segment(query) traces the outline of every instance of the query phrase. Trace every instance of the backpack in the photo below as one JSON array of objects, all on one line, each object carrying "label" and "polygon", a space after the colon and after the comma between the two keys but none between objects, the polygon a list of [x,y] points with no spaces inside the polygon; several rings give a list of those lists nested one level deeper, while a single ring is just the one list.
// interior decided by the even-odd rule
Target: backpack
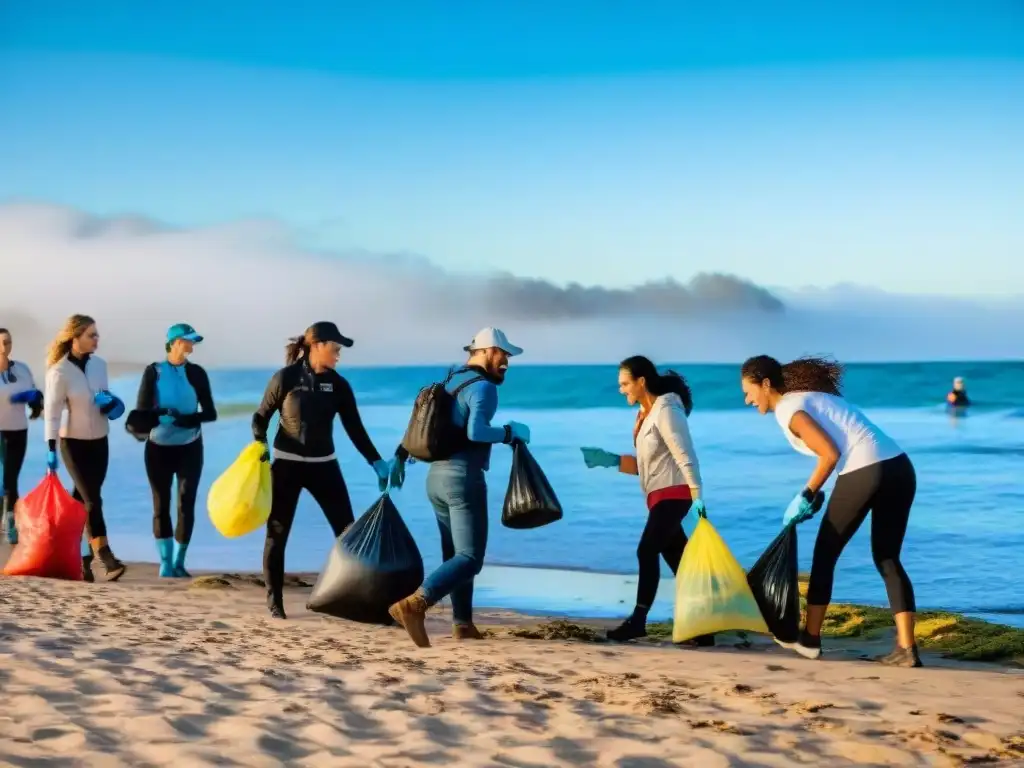
[{"label": "backpack", "polygon": [[416,397],[409,423],[400,445],[415,459],[427,463],[448,459],[465,447],[468,442],[466,428],[456,425],[453,418],[456,399],[461,390],[467,386],[483,379],[483,376],[476,376],[462,383],[452,391],[448,391],[447,386],[456,374],[466,372],[468,368],[457,370],[451,368],[445,380],[423,387]]}]

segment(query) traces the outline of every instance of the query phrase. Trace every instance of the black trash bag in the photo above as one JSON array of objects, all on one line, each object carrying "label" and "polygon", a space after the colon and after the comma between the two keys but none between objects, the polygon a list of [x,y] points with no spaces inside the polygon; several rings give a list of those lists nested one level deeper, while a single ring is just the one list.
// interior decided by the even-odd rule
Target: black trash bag
[{"label": "black trash bag", "polygon": [[[767,626],[775,638],[783,642],[797,642],[799,634],[800,610],[798,584],[798,556],[796,524],[791,523],[783,529],[764,552],[747,574],[747,580]],[[812,506],[817,512],[824,502],[824,494],[819,491]]]},{"label": "black trash bag", "polygon": [[794,525],[788,525],[772,542],[747,574],[747,580],[767,626],[775,638],[783,642],[796,642],[799,634],[800,611],[798,585],[797,535]]},{"label": "black trash bag", "polygon": [[395,623],[387,611],[391,605],[415,592],[423,583],[424,569],[422,557],[414,539],[388,494],[384,494],[336,540],[307,602],[307,608],[312,611],[358,622],[388,625]]},{"label": "black trash bag", "polygon": [[501,522],[504,526],[514,529],[530,529],[547,525],[561,519],[563,515],[562,508],[549,482],[538,464],[522,441],[515,440],[512,447],[513,453],[509,484],[504,502]]},{"label": "black trash bag", "polygon": [[155,410],[132,410],[128,415],[125,422],[125,429],[130,434],[138,441],[143,442],[147,440],[151,431],[159,425],[159,420],[160,412]]}]

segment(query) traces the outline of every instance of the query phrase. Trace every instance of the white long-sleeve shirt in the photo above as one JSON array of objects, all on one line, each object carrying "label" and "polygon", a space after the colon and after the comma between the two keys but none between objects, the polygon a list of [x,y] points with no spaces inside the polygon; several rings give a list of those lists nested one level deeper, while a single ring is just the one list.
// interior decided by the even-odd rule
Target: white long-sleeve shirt
[{"label": "white long-sleeve shirt", "polygon": [[[49,367],[46,374],[44,401],[45,438],[50,441],[59,438],[86,439],[98,439],[108,436],[109,422],[106,416],[100,412],[94,401],[95,393],[109,388],[106,362],[93,354],[87,360],[84,371],[66,357]],[[61,422],[66,409],[67,418]]]},{"label": "white long-sleeve shirt", "polygon": [[[10,403],[10,397],[19,393],[31,390],[36,388],[30,369],[24,363],[11,360],[6,371],[0,373],[0,431],[19,431],[28,429],[27,406],[23,403]],[[12,373],[15,381],[9,381]]]},{"label": "white long-sleeve shirt", "polygon": [[644,494],[670,487],[684,485],[689,486],[692,499],[702,498],[702,484],[698,462],[689,430],[686,414],[680,397],[673,393],[658,396],[637,433],[636,444],[638,473]]}]

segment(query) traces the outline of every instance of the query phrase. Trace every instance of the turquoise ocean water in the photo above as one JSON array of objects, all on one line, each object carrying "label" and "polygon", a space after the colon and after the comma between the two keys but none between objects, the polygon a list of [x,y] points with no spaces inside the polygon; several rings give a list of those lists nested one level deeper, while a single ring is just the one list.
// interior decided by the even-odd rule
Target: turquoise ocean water
[{"label": "turquoise ocean water", "polygon": [[[1024,363],[973,363],[853,364],[848,370],[844,393],[902,445],[917,466],[919,489],[904,550],[904,565],[913,579],[920,607],[959,610],[1018,625],[1024,624]],[[633,414],[617,393],[616,366],[512,366],[502,391],[498,420],[517,419],[532,427],[532,449],[563,503],[566,517],[557,524],[533,531],[509,531],[498,522],[508,478],[510,451],[497,445],[488,479],[492,522],[487,566],[478,581],[478,604],[572,615],[617,616],[632,607],[636,544],[646,512],[636,479],[583,466],[578,446],[595,445],[626,453],[630,448]],[[743,565],[750,566],[778,531],[783,508],[808,478],[813,462],[790,449],[774,420],[744,406],[736,365],[679,365],[693,388],[695,407],[690,422],[705,482],[709,516]],[[262,534],[226,541],[211,527],[204,505],[209,485],[250,439],[248,412],[223,419],[205,429],[206,464],[190,561],[195,569],[258,570],[261,562]],[[153,560],[150,493],[143,469],[142,448],[117,424],[111,439],[111,469],[104,496],[112,545],[123,559]],[[440,367],[340,369],[353,384],[367,428],[382,454],[390,455],[401,436],[417,389],[444,374]],[[884,605],[886,595],[870,557],[868,525],[864,526],[840,560],[834,599]],[[311,498],[303,497],[287,553],[288,570],[319,571],[331,542],[331,532]],[[428,569],[439,561],[439,543],[433,516],[424,494],[425,465],[410,466],[406,486],[393,496],[422,549]],[[257,403],[271,370],[210,370],[214,394],[221,408]],[[377,499],[375,477],[338,428],[337,445],[357,516]],[[941,403],[954,375],[964,375],[975,406],[965,418],[951,419]],[[44,453],[41,429],[36,425],[22,480],[23,495],[43,475]],[[800,566],[808,569],[817,519],[800,527]],[[671,581],[665,579],[654,614],[671,616]],[[133,403],[137,376],[114,381],[115,392]]]}]

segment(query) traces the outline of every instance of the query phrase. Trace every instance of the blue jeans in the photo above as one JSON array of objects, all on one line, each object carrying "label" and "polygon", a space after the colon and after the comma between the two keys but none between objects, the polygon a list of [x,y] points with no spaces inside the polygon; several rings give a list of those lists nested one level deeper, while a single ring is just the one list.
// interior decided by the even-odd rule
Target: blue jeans
[{"label": "blue jeans", "polygon": [[427,474],[427,495],[434,508],[439,528],[444,562],[424,580],[423,589],[428,602],[434,604],[446,596],[451,595],[454,624],[471,624],[472,618],[473,580],[483,566],[488,533],[487,490],[483,469],[461,462],[445,461],[433,464]]}]

